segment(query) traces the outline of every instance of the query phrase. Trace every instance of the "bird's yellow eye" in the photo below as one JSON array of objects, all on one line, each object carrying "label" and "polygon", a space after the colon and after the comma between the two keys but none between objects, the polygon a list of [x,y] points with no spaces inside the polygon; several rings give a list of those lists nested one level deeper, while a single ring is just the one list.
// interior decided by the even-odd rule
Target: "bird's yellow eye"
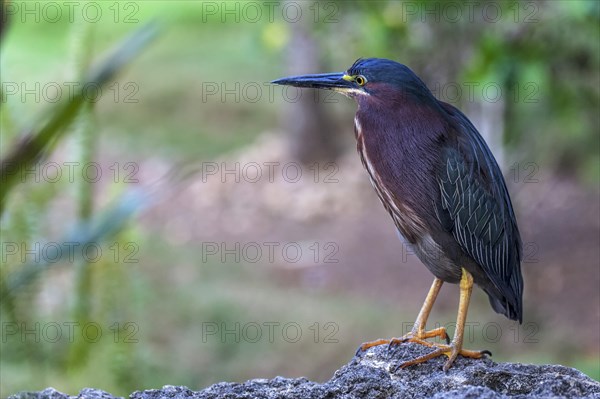
[{"label": "bird's yellow eye", "polygon": [[359,86],[363,86],[367,83],[367,79],[362,75],[358,75],[355,79],[355,81]]}]

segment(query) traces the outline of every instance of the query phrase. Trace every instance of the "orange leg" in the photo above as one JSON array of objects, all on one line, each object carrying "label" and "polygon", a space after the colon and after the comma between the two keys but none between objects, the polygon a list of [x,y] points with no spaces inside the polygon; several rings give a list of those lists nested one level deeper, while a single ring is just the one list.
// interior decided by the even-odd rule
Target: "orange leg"
[{"label": "orange leg", "polygon": [[460,296],[455,335],[452,341],[449,345],[435,344],[428,345],[438,348],[427,355],[403,363],[398,367],[402,368],[421,363],[431,359],[445,354],[448,358],[443,368],[446,372],[451,366],[458,355],[471,358],[481,358],[485,355],[491,355],[490,351],[475,351],[462,349],[464,336],[464,328],[471,294],[473,285],[473,278],[463,267],[460,285]]},{"label": "orange leg", "polygon": [[432,308],[443,283],[441,279],[435,278],[411,331],[400,338],[384,339],[380,339],[362,344],[359,350],[364,351],[372,347],[385,344],[393,345],[408,342],[413,342],[432,347],[433,344],[429,342],[425,341],[425,339],[437,337],[444,339],[449,343],[449,339],[444,327],[437,328],[429,331],[424,330]]}]

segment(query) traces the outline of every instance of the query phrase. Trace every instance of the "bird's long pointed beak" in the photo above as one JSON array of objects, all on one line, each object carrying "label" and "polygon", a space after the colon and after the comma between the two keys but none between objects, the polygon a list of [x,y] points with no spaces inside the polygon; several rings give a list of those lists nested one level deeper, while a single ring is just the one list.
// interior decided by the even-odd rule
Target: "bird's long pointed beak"
[{"label": "bird's long pointed beak", "polygon": [[354,88],[353,82],[349,80],[347,75],[343,73],[327,73],[325,74],[314,74],[286,77],[272,81],[271,83],[281,85],[285,85],[305,88],[328,89],[343,92]]}]

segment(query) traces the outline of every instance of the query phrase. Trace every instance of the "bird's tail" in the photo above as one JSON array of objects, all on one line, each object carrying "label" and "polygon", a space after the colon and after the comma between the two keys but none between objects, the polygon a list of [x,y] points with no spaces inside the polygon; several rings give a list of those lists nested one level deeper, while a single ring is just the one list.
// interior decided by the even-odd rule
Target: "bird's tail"
[{"label": "bird's tail", "polygon": [[522,302],[517,300],[517,303],[510,303],[506,298],[498,299],[497,295],[490,294],[486,289],[486,293],[488,293],[490,303],[495,312],[505,315],[508,318],[512,320],[516,320],[520,323],[522,323]]}]

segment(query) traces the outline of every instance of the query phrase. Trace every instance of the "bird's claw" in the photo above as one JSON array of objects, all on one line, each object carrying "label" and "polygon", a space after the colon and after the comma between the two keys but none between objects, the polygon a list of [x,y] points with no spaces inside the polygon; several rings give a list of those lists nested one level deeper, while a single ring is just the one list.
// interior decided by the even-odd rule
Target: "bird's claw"
[{"label": "bird's claw", "polygon": [[392,349],[395,345],[399,345],[408,341],[408,338],[400,337],[402,338],[392,338],[389,340],[388,347],[387,346],[388,351]]},{"label": "bird's claw", "polygon": [[372,347],[378,346],[380,345],[389,344],[390,340],[388,339],[378,339],[378,340],[367,342],[364,343],[359,346],[355,354],[356,355],[367,350]]},{"label": "bird's claw", "polygon": [[479,359],[485,356],[492,356],[492,353],[488,350],[475,351],[462,349],[461,346],[451,343],[447,345],[433,343],[430,346],[438,348],[430,353],[402,363],[394,367],[391,371],[395,373],[398,369],[402,369],[410,366],[422,363],[434,358],[444,355],[448,357],[448,358],[443,367],[443,371],[448,371],[458,356],[459,355],[470,358]]},{"label": "bird's claw", "polygon": [[447,344],[450,344],[450,339],[444,327],[440,327],[429,331],[421,330],[422,331],[414,330],[398,338],[384,339],[379,339],[361,344],[355,353],[355,356],[373,347],[387,344],[389,351],[393,347],[407,342],[411,342],[430,347],[431,347],[435,344],[426,341],[426,339],[438,337],[445,340]]}]

